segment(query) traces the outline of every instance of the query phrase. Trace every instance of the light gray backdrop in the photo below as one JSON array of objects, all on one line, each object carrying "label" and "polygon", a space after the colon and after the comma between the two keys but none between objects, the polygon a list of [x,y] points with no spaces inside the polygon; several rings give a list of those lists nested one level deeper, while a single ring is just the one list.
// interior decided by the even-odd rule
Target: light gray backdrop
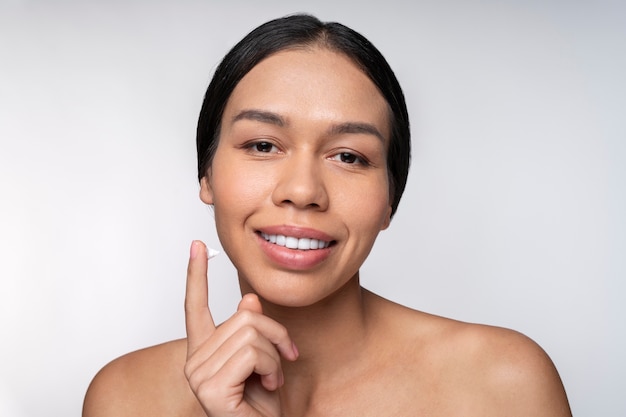
[{"label": "light gray backdrop", "polygon": [[[138,348],[184,336],[183,300],[186,262],[190,240],[198,238],[218,247],[210,212],[197,198],[194,140],[196,118],[210,74],[222,55],[251,28],[270,18],[297,11],[311,11],[324,20],[340,20],[366,35],[383,51],[403,84],[411,111],[415,154],[406,194],[391,228],[382,234],[363,271],[364,285],[398,302],[444,316],[514,328],[531,336],[547,350],[560,370],[576,416],[624,416],[625,289],[626,135],[626,8],[617,1],[384,1],[367,3],[360,1],[126,1],[40,1],[3,1],[0,10],[0,416],[79,415],[84,393],[95,372],[112,358]],[[233,268],[224,255],[211,262],[211,305],[220,321],[232,313],[238,298]]]}]

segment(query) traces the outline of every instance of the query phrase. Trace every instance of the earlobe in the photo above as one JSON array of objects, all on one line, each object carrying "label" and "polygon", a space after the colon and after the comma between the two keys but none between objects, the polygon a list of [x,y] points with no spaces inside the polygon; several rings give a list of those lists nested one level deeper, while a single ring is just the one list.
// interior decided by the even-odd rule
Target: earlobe
[{"label": "earlobe", "polygon": [[384,230],[386,230],[389,226],[390,225],[392,209],[391,206],[389,206],[385,215],[385,218],[383,223],[381,227],[381,231]]},{"label": "earlobe", "polygon": [[201,180],[200,183],[200,191],[199,195],[202,202],[210,205],[214,204],[213,201],[213,193],[207,173]]}]

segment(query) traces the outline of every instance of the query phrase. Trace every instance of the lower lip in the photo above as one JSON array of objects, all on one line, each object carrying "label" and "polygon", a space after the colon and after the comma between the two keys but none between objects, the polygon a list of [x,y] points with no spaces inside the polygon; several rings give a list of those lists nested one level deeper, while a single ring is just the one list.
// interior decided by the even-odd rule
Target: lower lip
[{"label": "lower lip", "polygon": [[261,236],[257,234],[261,248],[265,254],[272,262],[281,267],[292,270],[305,270],[313,268],[320,264],[331,254],[332,247],[328,247],[323,249],[307,250],[290,249],[286,247],[277,245],[269,242]]}]

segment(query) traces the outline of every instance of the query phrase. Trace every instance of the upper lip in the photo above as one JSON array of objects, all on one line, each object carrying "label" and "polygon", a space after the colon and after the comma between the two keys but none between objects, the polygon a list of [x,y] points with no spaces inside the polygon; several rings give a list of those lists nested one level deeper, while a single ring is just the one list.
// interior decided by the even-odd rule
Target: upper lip
[{"label": "upper lip", "polygon": [[260,228],[257,231],[271,235],[281,235],[293,237],[300,239],[301,238],[310,238],[329,242],[334,241],[333,237],[319,230],[306,227],[286,225],[277,225],[273,226],[269,226]]}]

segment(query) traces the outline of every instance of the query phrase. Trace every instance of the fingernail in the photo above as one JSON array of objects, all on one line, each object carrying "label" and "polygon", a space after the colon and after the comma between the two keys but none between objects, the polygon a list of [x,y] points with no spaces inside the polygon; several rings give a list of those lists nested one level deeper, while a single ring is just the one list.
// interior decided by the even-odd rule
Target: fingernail
[{"label": "fingernail", "polygon": [[296,342],[292,342],[292,349],[296,359],[298,358],[299,354],[298,348],[297,347],[295,343]]},{"label": "fingernail", "polygon": [[211,259],[216,256],[220,253],[220,251],[210,248],[208,248],[208,259]]},{"label": "fingernail", "polygon": [[190,249],[190,257],[191,259],[195,259],[197,256],[199,252],[200,246],[200,242],[198,241],[192,241],[192,243]]}]

